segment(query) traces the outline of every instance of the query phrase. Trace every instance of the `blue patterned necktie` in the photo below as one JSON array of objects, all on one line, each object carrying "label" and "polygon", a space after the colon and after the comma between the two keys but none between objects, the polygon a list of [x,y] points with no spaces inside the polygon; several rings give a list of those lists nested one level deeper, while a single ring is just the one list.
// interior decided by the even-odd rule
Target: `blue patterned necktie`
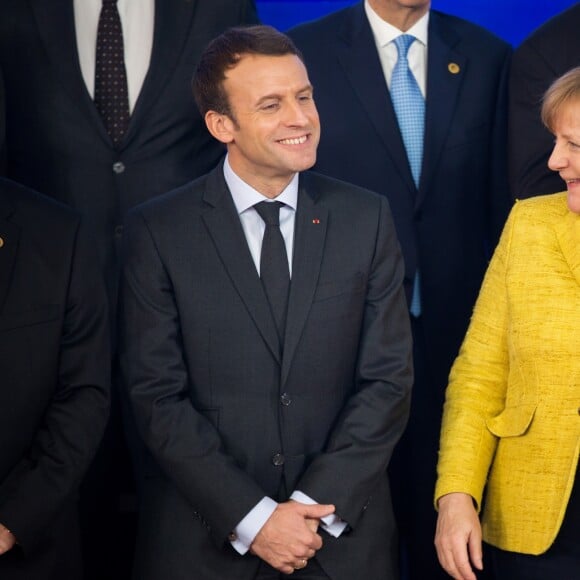
[{"label": "blue patterned necktie", "polygon": [[[390,92],[393,105],[398,121],[400,131],[405,147],[410,168],[416,186],[419,186],[423,153],[425,113],[425,101],[416,80],[409,67],[407,57],[409,48],[416,39],[412,35],[402,34],[393,41],[398,51],[398,59],[392,73]],[[411,314],[416,317],[421,314],[421,304],[419,278],[419,271],[417,270],[414,281],[413,291],[410,309]]]},{"label": "blue patterned necktie", "polygon": [[398,51],[398,58],[392,74],[390,93],[411,170],[416,186],[418,186],[420,177],[423,151],[425,107],[425,101],[414,76],[408,66],[407,54],[410,46],[416,40],[413,36],[405,34],[398,37],[393,41]]}]

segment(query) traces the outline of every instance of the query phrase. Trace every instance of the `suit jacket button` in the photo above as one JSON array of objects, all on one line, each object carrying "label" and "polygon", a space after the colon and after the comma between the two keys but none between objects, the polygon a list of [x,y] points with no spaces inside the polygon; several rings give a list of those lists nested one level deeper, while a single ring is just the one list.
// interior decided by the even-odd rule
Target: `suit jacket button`
[{"label": "suit jacket button", "polygon": [[123,173],[125,170],[125,166],[123,162],[117,161],[119,162],[115,162],[112,167],[114,173],[119,174]]},{"label": "suit jacket button", "polygon": [[283,406],[288,406],[291,404],[292,400],[289,394],[287,393],[283,393],[280,398],[280,401]]},{"label": "suit jacket button", "polygon": [[121,238],[123,233],[123,225],[116,225],[114,229],[114,234],[115,238]]},{"label": "suit jacket button", "polygon": [[237,534],[235,532],[231,532],[228,536],[228,540],[231,542],[233,542],[237,540]]},{"label": "suit jacket button", "polygon": [[282,453],[277,453],[273,455],[272,460],[273,465],[278,467],[284,465],[285,459]]}]

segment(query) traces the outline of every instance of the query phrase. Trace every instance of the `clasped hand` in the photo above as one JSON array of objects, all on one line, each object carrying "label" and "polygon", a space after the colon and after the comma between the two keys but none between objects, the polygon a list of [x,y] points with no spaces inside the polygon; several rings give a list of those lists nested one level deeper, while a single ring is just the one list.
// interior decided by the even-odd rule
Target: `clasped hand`
[{"label": "clasped hand", "polygon": [[0,523],[0,555],[5,553],[12,549],[16,542],[14,535],[4,526]]},{"label": "clasped hand", "polygon": [[307,505],[291,500],[284,503],[279,504],[276,509],[260,530],[250,548],[251,553],[256,555],[273,567],[283,573],[290,574],[296,569],[304,567],[304,560],[311,559],[322,546],[322,538],[317,532],[319,523],[321,518],[334,513],[335,509],[334,505]]}]

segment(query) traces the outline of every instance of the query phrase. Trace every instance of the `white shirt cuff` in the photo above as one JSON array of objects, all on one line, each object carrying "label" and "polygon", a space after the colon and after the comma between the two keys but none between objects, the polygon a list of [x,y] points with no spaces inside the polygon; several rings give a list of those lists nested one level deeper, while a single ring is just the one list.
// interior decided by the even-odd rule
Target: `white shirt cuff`
[{"label": "white shirt cuff", "polygon": [[[338,538],[344,531],[348,524],[344,521],[336,514],[331,514],[322,518],[321,519],[321,527],[328,533],[334,537]],[[318,504],[317,502],[299,490],[295,490],[289,498],[303,504],[311,505]]]},{"label": "white shirt cuff", "polygon": [[232,546],[239,554],[243,555],[247,553],[256,536],[279,504],[272,499],[266,496],[238,523],[230,540]]}]

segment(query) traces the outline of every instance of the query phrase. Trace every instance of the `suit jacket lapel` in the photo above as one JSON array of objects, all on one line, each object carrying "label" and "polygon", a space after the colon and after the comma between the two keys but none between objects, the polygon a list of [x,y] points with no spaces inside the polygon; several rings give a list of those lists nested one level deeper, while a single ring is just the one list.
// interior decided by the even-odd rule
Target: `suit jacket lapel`
[{"label": "suit jacket lapel", "polygon": [[317,203],[317,193],[309,186],[308,174],[300,174],[298,204],[295,225],[292,277],[289,300],[281,379],[282,386],[287,379],[292,360],[308,316],[318,282],[319,274],[323,256],[324,243],[326,236],[328,217],[328,210]]},{"label": "suit jacket lapel", "polygon": [[241,298],[269,348],[277,361],[281,362],[281,345],[268,302],[251,256],[243,230],[234,203],[223,176],[223,164],[220,163],[216,169],[209,175],[207,182],[207,188],[204,195],[204,200],[211,208],[202,216],[208,231],[228,273]]},{"label": "suit jacket lapel", "polygon": [[[416,191],[403,142],[400,133],[397,120],[381,66],[373,35],[362,2],[352,8],[352,17],[339,33],[339,42],[337,48],[337,56],[346,76],[377,132],[385,147],[386,156],[391,158],[393,164],[412,193]],[[382,86],[381,90],[376,89],[378,85]]]},{"label": "suit jacket lapel", "polygon": [[34,15],[41,39],[54,70],[55,75],[60,81],[69,95],[73,104],[79,107],[87,117],[91,118],[96,130],[107,143],[111,143],[101,118],[86,88],[80,67],[77,48],[73,4],[72,0],[29,0]]},{"label": "suit jacket lapel", "polygon": [[[148,111],[164,88],[179,62],[191,27],[194,13],[199,0],[155,0],[155,9],[154,36],[149,68],[133,112],[124,142],[128,142],[135,133],[140,124],[140,119],[147,115]],[[192,101],[192,108],[196,105]]]},{"label": "suit jacket lapel", "polygon": [[20,236],[20,227],[8,220],[13,211],[13,208],[9,201],[0,195],[0,299],[0,313],[1,315],[10,284]]},{"label": "suit jacket lapel", "polygon": [[580,216],[570,211],[566,207],[566,214],[560,222],[556,225],[556,230],[560,246],[578,285],[580,286]]},{"label": "suit jacket lapel", "polygon": [[451,126],[457,100],[467,65],[467,58],[454,50],[454,46],[461,40],[456,31],[445,22],[436,11],[432,11],[429,19],[426,116],[425,125],[424,152],[421,179],[417,201],[417,205],[421,204],[425,197],[428,190],[428,186],[437,168],[447,135]]}]

